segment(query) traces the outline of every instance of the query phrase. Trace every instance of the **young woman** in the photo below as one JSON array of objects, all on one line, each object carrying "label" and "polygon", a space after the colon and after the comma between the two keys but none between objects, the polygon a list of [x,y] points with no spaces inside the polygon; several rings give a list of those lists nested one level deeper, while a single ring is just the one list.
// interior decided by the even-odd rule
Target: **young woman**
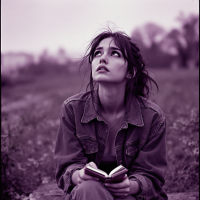
[{"label": "young woman", "polygon": [[[140,199],[168,199],[162,188],[164,184],[164,176],[167,165],[165,143],[166,126],[165,117],[159,107],[148,99],[149,93],[149,83],[156,83],[148,74],[145,68],[145,64],[142,57],[139,49],[124,32],[117,32],[105,31],[93,39],[83,60],[88,61],[91,68],[90,87],[90,91],[72,96],[63,102],[61,113],[61,120],[57,138],[55,151],[56,173],[56,179],[59,187],[64,190],[64,194],[63,199],[82,200],[114,200],[123,198],[127,200]],[[96,178],[85,174],[85,168],[87,165],[104,170],[108,173],[120,164],[127,168],[128,172],[120,183],[110,183],[104,184]]]}]

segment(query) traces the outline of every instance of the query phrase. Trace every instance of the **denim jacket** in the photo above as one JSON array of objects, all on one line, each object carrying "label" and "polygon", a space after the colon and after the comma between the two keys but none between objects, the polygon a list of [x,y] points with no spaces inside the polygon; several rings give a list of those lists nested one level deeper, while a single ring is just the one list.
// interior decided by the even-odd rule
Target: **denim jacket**
[{"label": "denim jacket", "polygon": [[[120,130],[118,132],[115,139],[115,145],[117,164],[121,164],[129,170],[128,173],[129,178],[138,181],[141,189],[140,193],[136,195],[137,199],[167,199],[167,196],[162,188],[165,182],[164,177],[167,165],[166,158],[165,136],[166,134],[166,120],[160,108],[155,104],[145,98],[141,97],[143,103],[133,96],[131,101],[126,108],[125,118]],[[91,92],[78,94],[73,96],[64,101],[61,111],[60,125],[59,127],[54,155],[54,157],[56,164],[56,178],[59,188],[63,189],[66,194],[70,194],[70,193],[75,185],[72,182],[72,175],[75,170],[82,169],[86,163],[93,161],[98,167],[104,152],[109,132],[108,131],[109,128],[105,121],[103,120],[99,111],[99,107],[97,103],[93,103],[92,99]],[[94,96],[98,96],[96,90],[94,91]]]}]

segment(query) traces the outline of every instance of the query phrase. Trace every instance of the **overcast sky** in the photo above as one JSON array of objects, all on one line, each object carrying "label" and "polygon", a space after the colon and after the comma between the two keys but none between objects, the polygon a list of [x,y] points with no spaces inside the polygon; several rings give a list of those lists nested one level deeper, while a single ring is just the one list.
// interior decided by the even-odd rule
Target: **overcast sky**
[{"label": "overcast sky", "polygon": [[32,53],[39,53],[46,49],[53,53],[57,51],[60,47],[64,48],[66,52],[72,55],[77,55],[84,51],[89,42],[98,31],[106,26],[108,21],[115,23],[117,27],[129,34],[137,27],[149,22],[154,22],[168,30],[179,25],[178,21],[176,19],[181,11],[187,16],[190,13],[199,13],[199,0],[1,0],[1,53],[22,51]]}]

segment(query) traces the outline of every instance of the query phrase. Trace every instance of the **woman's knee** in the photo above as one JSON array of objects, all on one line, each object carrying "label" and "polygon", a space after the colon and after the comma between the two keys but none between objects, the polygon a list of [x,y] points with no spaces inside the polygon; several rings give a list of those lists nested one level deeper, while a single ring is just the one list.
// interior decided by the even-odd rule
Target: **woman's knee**
[{"label": "woman's knee", "polygon": [[93,180],[87,180],[89,181],[85,181],[75,187],[72,191],[70,197],[71,195],[71,199],[82,200],[94,200],[92,199],[100,200],[104,199],[105,200],[113,200],[113,196],[110,193],[102,184],[103,183]]},{"label": "woman's knee", "polygon": [[82,190],[87,191],[85,190],[89,191],[93,191],[97,189],[102,186],[102,183],[94,180],[87,180],[89,181],[85,181],[78,185],[79,190]]},{"label": "woman's knee", "polygon": [[[137,198],[132,196],[128,196],[124,198],[123,199],[124,200],[137,200]],[[116,200],[123,200],[119,198],[118,198],[113,199]]]}]

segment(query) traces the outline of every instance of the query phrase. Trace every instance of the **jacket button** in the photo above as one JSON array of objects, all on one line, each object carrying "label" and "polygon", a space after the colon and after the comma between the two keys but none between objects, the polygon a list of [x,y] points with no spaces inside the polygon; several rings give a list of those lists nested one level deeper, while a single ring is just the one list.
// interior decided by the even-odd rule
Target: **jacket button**
[{"label": "jacket button", "polygon": [[101,157],[103,155],[99,154],[98,157]]}]

